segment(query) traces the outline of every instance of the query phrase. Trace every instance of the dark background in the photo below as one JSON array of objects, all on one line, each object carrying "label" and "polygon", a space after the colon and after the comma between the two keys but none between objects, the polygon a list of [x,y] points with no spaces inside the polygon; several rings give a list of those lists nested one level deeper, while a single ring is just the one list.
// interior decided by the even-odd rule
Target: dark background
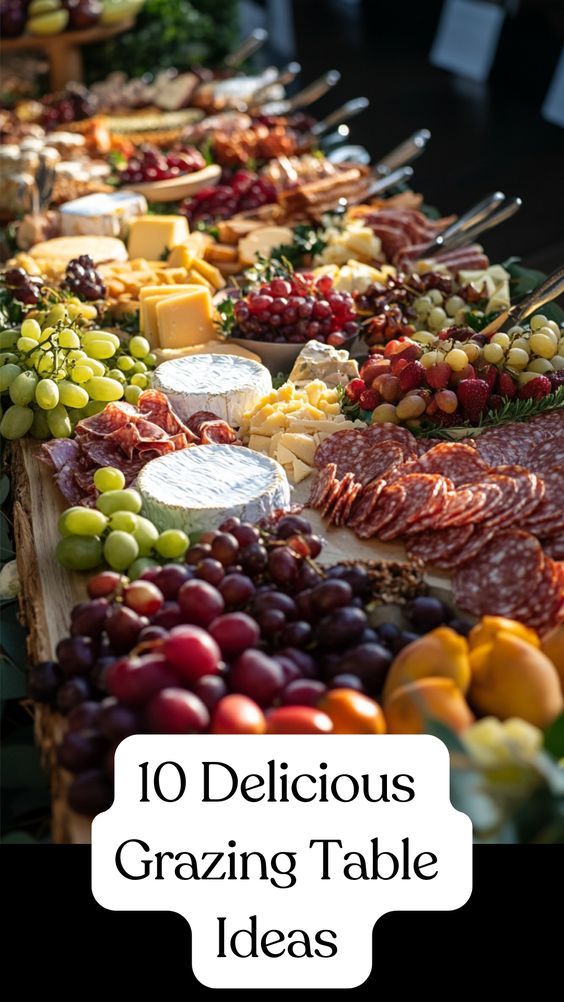
[{"label": "dark background", "polygon": [[489,82],[480,86],[433,67],[428,59],[442,7],[442,0],[366,0],[358,6],[332,0],[293,0],[297,56],[302,66],[302,82],[309,82],[331,67],[343,73],[339,86],[313,107],[317,116],[328,112],[349,98],[368,95],[371,108],[350,123],[352,142],[361,142],[376,157],[386,153],[415,130],[427,126],[433,135],[426,153],[415,164],[414,189],[424,193],[426,202],[448,213],[462,211],[498,187],[509,196],[520,195],[525,203],[517,215],[483,237],[492,261],[501,261],[512,255],[521,257],[526,265],[550,272],[564,261],[564,129],[545,121],[539,113],[564,42],[564,0],[521,0],[516,17],[507,16]]}]

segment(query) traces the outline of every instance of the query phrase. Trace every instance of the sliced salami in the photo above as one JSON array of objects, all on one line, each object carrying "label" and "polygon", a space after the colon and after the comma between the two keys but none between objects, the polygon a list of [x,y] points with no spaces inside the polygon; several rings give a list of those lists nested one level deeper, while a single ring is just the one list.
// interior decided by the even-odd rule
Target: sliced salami
[{"label": "sliced salami", "polygon": [[380,530],[395,518],[401,510],[405,501],[406,495],[405,487],[400,484],[392,484],[385,487],[380,496],[376,506],[369,518],[365,520],[361,528],[357,528],[357,534],[362,538],[370,538],[379,534]]},{"label": "sliced salami", "polygon": [[355,462],[358,456],[363,456],[365,449],[365,442],[362,429],[350,429],[348,430],[338,431],[330,435],[320,443],[315,453],[314,460],[316,468],[321,468],[328,463],[335,463],[339,476],[339,470],[345,468],[343,472],[347,472],[346,467],[348,461]]},{"label": "sliced salami", "polygon": [[442,478],[429,474],[411,474],[396,481],[394,486],[404,486],[406,496],[401,512],[384,529],[379,532],[379,536],[382,540],[387,541],[400,537],[410,525],[417,522],[421,517],[422,513],[426,513],[428,506],[432,504]]},{"label": "sliced salami", "polygon": [[453,481],[455,486],[477,481],[491,469],[478,452],[474,443],[448,443],[444,442],[434,446],[419,457],[419,465],[422,472],[443,474]]},{"label": "sliced salami", "polygon": [[205,421],[201,423],[199,433],[202,445],[207,444],[234,444],[237,440],[237,435],[228,423],[221,419],[217,419]]},{"label": "sliced salami", "polygon": [[333,506],[329,516],[330,522],[336,526],[340,526],[343,522],[344,512],[348,503],[349,494],[355,482],[354,477],[352,473],[347,473],[342,481],[338,496]]},{"label": "sliced salami", "polygon": [[543,540],[543,548],[546,554],[554,561],[564,561],[564,534],[556,536],[547,540]]},{"label": "sliced salami", "polygon": [[330,463],[317,473],[312,486],[310,496],[307,503],[308,507],[317,508],[321,507],[332,484],[335,479],[336,467],[334,463]]},{"label": "sliced salami", "polygon": [[468,538],[465,544],[457,551],[452,551],[450,555],[444,558],[441,566],[446,569],[453,569],[461,566],[474,559],[480,552],[483,547],[496,537],[497,531],[494,527],[473,526],[473,532]]},{"label": "sliced salami", "polygon": [[544,558],[540,544],[530,533],[515,528],[501,533],[484,545],[476,556],[457,570],[453,580],[453,591],[456,604],[461,608],[477,616],[487,614],[511,617],[516,610],[523,606],[529,596],[539,584],[543,574]]},{"label": "sliced salami", "polygon": [[407,536],[420,533],[430,529],[437,529],[441,524],[442,513],[446,505],[448,496],[452,491],[453,486],[451,481],[441,476],[435,477],[435,486],[426,504],[425,509],[421,511],[417,518],[409,523],[403,532]]},{"label": "sliced salami", "polygon": [[361,489],[352,507],[348,522],[349,527],[353,529],[359,529],[370,516],[375,509],[380,495],[386,486],[386,481],[383,480],[373,481],[373,482]]},{"label": "sliced salami", "polygon": [[468,525],[459,527],[449,528],[437,532],[427,531],[418,535],[408,538],[406,545],[409,556],[420,559],[429,564],[434,564],[439,567],[443,567],[443,561],[460,551],[472,534],[474,530],[473,526]]}]

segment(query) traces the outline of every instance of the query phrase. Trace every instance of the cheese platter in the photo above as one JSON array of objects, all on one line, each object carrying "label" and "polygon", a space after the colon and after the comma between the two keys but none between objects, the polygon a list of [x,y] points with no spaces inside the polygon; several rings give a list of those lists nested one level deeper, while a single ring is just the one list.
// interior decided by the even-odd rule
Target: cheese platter
[{"label": "cheese platter", "polygon": [[[373,168],[364,158],[334,162],[314,142],[323,130],[308,113],[285,105],[286,73],[206,79],[190,72],[153,84],[124,80],[49,98],[26,110],[47,144],[62,112],[76,117],[67,127],[83,137],[79,156],[104,161],[117,189],[51,202],[15,225],[22,240],[0,273],[0,431],[10,454],[21,613],[29,631],[29,686],[38,741],[53,781],[53,836],[60,841],[88,841],[89,819],[112,803],[114,749],[130,733],[426,733],[436,720],[455,735],[470,755],[493,718],[498,733],[513,718],[538,742],[563,711],[564,529],[560,502],[564,432],[564,316],[553,303],[563,289],[561,272],[542,284],[524,312],[515,307],[514,266],[493,262],[465,224],[479,206],[460,219],[428,214],[406,162],[422,153],[431,135],[423,129]],[[265,94],[267,88],[282,107],[231,107],[233,94]],[[496,680],[503,657],[518,666],[519,680]],[[521,200],[496,192],[485,201],[516,211]],[[184,107],[165,109],[181,93]]]}]

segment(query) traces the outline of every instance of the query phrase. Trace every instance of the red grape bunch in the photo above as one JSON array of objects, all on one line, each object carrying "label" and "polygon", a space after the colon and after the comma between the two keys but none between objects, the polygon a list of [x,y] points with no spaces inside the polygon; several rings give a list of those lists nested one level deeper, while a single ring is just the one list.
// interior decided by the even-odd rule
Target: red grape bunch
[{"label": "red grape bunch", "polygon": [[189,147],[166,153],[149,145],[141,145],[129,159],[126,166],[119,171],[119,181],[122,185],[151,182],[171,179],[203,169],[206,165],[203,156],[195,147]]},{"label": "red grape bunch", "polygon": [[314,339],[339,348],[358,333],[359,325],[353,299],[349,293],[334,291],[332,279],[326,274],[315,280],[310,273],[289,273],[284,277],[276,277],[256,288],[234,303],[233,310],[235,325],[230,334],[241,338],[280,343],[301,343]]},{"label": "red grape bunch", "polygon": [[255,173],[242,169],[229,176],[222,177],[218,185],[203,188],[184,202],[180,211],[186,215],[191,225],[199,221],[210,222],[216,220],[227,219],[239,212],[252,211],[264,205],[276,202],[277,198],[276,190],[271,182]]}]

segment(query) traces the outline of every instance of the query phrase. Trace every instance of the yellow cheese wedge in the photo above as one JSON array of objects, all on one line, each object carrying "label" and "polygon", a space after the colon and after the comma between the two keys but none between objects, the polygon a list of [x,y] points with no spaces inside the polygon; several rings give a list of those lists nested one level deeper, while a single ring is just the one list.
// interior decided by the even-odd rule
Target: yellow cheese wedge
[{"label": "yellow cheese wedge", "polygon": [[194,268],[192,268],[188,274],[189,281],[193,284],[204,287],[209,290],[212,294],[215,293],[215,289],[209,280],[204,277],[201,273]]},{"label": "yellow cheese wedge", "polygon": [[214,312],[211,296],[208,290],[202,288],[167,297],[156,304],[159,345],[163,348],[178,348],[190,345],[195,345],[207,340],[219,340],[216,327],[213,321]]},{"label": "yellow cheese wedge", "polygon": [[308,465],[313,466],[316,447],[314,440],[308,435],[301,433],[296,433],[286,432],[281,439],[281,445],[286,448],[298,458]]},{"label": "yellow cheese wedge", "polygon": [[130,258],[143,257],[150,259],[159,260],[168,249],[184,242],[189,237],[189,230],[186,218],[179,215],[175,216],[141,215],[131,221],[128,242],[128,250]]},{"label": "yellow cheese wedge", "polygon": [[272,440],[269,437],[256,434],[250,436],[248,447],[254,451],[269,454],[270,445]]},{"label": "yellow cheese wedge", "polygon": [[176,349],[154,349],[158,364],[169,360],[196,354],[230,354],[249,359],[260,363],[262,359],[258,355],[238,345],[233,344],[229,341],[218,340]]},{"label": "yellow cheese wedge", "polygon": [[156,305],[164,298],[193,290],[195,286],[188,284],[182,285],[174,284],[161,286],[148,286],[140,290],[140,307],[139,318],[140,332],[147,337],[153,347],[158,347],[158,328],[156,312]]},{"label": "yellow cheese wedge", "polygon": [[313,472],[313,468],[304,463],[298,458],[294,457],[292,468],[294,482],[298,484],[309,476]]},{"label": "yellow cheese wedge", "polygon": [[223,288],[226,284],[224,279],[220,272],[216,267],[200,258],[196,258],[193,262],[193,269],[200,273],[216,290]]},{"label": "yellow cheese wedge", "polygon": [[173,247],[168,256],[167,263],[169,267],[182,267],[189,271],[192,266],[195,256],[194,252],[189,247],[187,244],[184,244]]}]

